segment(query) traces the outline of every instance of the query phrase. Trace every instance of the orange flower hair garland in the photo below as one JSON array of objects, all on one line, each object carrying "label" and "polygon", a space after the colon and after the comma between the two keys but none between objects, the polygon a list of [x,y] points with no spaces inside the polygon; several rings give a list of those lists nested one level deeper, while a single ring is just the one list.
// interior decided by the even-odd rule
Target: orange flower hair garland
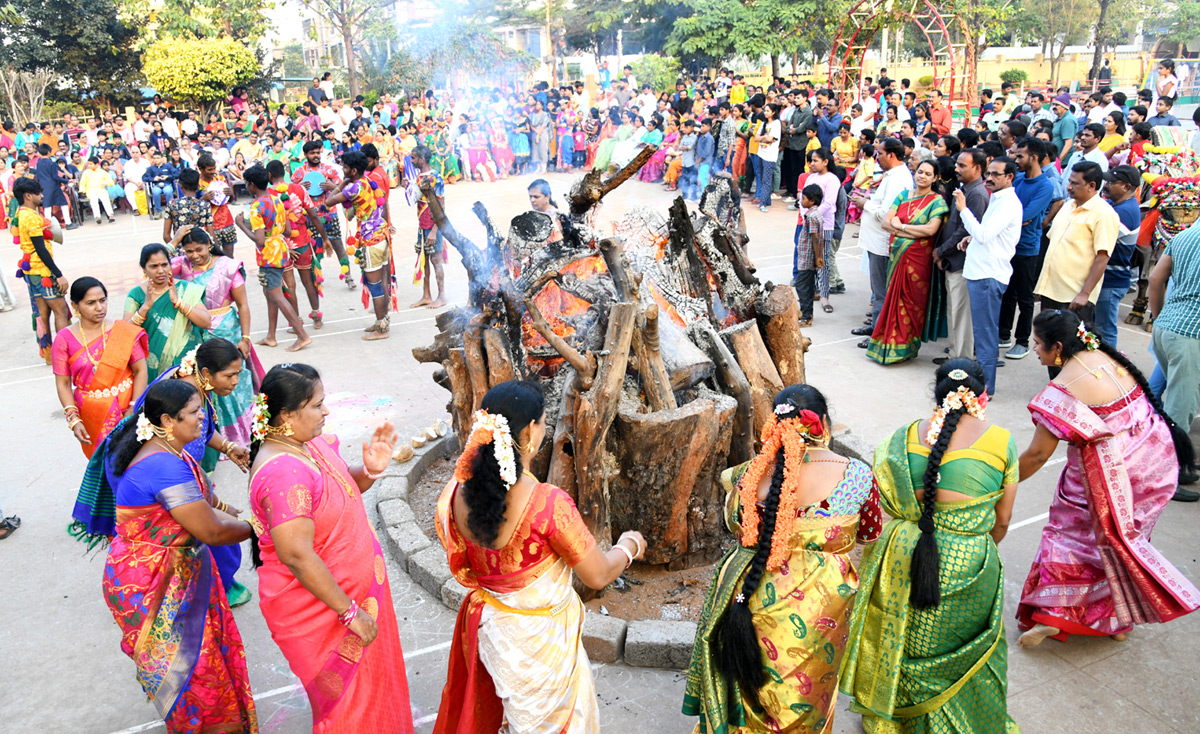
[{"label": "orange flower hair garland", "polygon": [[771,547],[766,566],[767,571],[777,571],[786,560],[792,527],[798,511],[799,468],[807,461],[808,445],[824,446],[828,443],[823,424],[815,412],[808,410],[796,411],[795,407],[785,403],[779,406],[764,427],[762,448],[745,472],[739,484],[739,497],[742,513],[742,546],[751,547],[757,544],[760,536],[761,511],[757,503],[757,489],[768,469],[777,459],[781,447],[783,452],[784,472]]}]

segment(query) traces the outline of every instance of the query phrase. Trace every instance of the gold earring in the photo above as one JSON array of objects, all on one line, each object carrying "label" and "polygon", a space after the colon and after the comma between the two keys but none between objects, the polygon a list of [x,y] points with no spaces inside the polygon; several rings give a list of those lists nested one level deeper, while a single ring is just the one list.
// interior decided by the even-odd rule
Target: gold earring
[{"label": "gold earring", "polygon": [[198,384],[201,391],[206,392],[212,391],[213,387],[210,381],[201,375],[199,375],[197,379]]},{"label": "gold earring", "polygon": [[173,443],[175,439],[173,432],[170,428],[166,428],[166,441],[169,443]]},{"label": "gold earring", "polygon": [[1059,366],[1060,368],[1063,364],[1063,361],[1061,357],[1061,355],[1055,357],[1055,366]]},{"label": "gold earring", "polygon": [[283,426],[283,435],[290,437],[294,435],[294,432],[290,422],[285,422]]}]

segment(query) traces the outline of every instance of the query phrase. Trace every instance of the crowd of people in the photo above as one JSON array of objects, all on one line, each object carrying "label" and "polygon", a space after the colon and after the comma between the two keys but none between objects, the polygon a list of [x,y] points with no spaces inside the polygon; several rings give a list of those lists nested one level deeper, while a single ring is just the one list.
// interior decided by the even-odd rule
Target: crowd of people
[{"label": "crowd of people", "polygon": [[[857,221],[872,292],[859,346],[884,366],[914,358],[923,342],[950,337],[936,368],[933,411],[895,430],[868,464],[835,454],[827,399],[813,385],[792,385],[777,394],[755,458],[722,474],[735,544],[719,562],[699,622],[682,705],[704,731],[828,731],[840,689],[871,731],[892,731],[903,720],[922,730],[1020,731],[1008,714],[1003,572],[996,544],[1006,536],[1018,485],[1043,467],[1061,441],[1072,446],[1017,608],[1022,647],[1073,635],[1123,637],[1137,624],[1168,621],[1200,608],[1200,592],[1150,545],[1149,533],[1171,499],[1194,501],[1194,452],[1186,434],[1200,406],[1200,230],[1195,226],[1171,240],[1149,280],[1157,368],[1149,379],[1117,347],[1117,305],[1131,287],[1140,241],[1141,156],[1155,126],[1172,124],[1172,64],[1166,60],[1151,96],[1157,115],[1105,89],[1083,98],[985,91],[979,115],[957,129],[940,90],[918,97],[903,79],[839,93],[778,78],[760,89],[727,69],[658,94],[626,68],[615,81],[604,64],[595,100],[582,84],[392,98],[338,100],[328,78],[315,80],[295,115],[232,92],[227,110],[204,121],[157,98],[132,125],[110,115],[0,135],[0,180],[42,351],[52,365],[66,423],[88,460],[70,532],[90,544],[110,542],[103,591],[144,690],[171,732],[258,730],[241,636],[231,610],[253,596],[238,578],[242,543],[249,539],[266,626],[308,694],[315,731],[413,731],[407,681],[384,557],[361,499],[388,465],[397,436],[385,422],[363,443],[359,466],[342,460],[337,436],[325,433],[325,385],[315,368],[296,362],[263,369],[256,348],[274,348],[281,314],[303,349],[321,326],[322,259],[336,256],[343,282],[357,288],[351,255],[374,318],[363,339],[387,338],[395,277],[389,190],[400,186],[417,212],[416,253],[425,306],[442,307],[444,245],[433,212],[448,184],[528,173],[620,168],[654,146],[638,177],[695,201],[712,176],[729,176],[763,212],[780,196],[798,216],[792,274],[805,326],[845,288],[836,259],[847,224]],[[453,576],[471,591],[460,607],[436,731],[599,731],[598,702],[582,638],[583,608],[571,579],[603,589],[647,551],[640,532],[595,539],[568,495],[528,471],[546,436],[544,396],[534,384],[507,381],[482,398],[454,474],[437,504],[436,527]],[[121,209],[163,220],[163,240],[140,250],[144,281],[127,293],[119,318],[110,318],[106,285],[91,276],[68,281],[53,249],[86,203],[99,225]],[[986,415],[1004,359],[1037,355],[1050,380],[1028,405],[1037,430],[1025,451]],[[234,256],[240,235],[250,241],[267,304],[268,334],[252,343],[245,266]],[[235,508],[218,498],[211,474],[223,456],[249,475],[249,508]],[[528,186],[533,208],[554,212],[549,185],[540,178]],[[232,215],[239,188],[251,199],[246,212]],[[867,546],[857,571],[848,554],[858,543]],[[355,231],[343,236],[339,208]]]}]

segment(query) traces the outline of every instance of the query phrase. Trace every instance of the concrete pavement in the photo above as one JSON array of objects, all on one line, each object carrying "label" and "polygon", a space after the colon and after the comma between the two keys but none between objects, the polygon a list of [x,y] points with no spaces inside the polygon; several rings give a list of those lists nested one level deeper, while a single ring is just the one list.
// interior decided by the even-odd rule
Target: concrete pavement
[{"label": "concrete pavement", "polygon": [[[17,311],[0,315],[0,412],[4,451],[0,504],[5,514],[21,514],[24,527],[0,545],[0,651],[0,731],[17,733],[54,731],[105,734],[164,731],[134,680],[131,661],[120,652],[118,631],[99,593],[104,553],[88,553],[64,533],[85,460],[65,428],[50,372],[37,358],[23,288]],[[1053,464],[1021,486],[1009,535],[1000,546],[1006,572],[1011,714],[1026,732],[1128,732],[1171,734],[1200,730],[1189,684],[1200,666],[1200,615],[1137,629],[1124,644],[1105,639],[1073,639],[1067,645],[1049,641],[1032,651],[1018,649],[1012,613],[1035,550],[1064,454],[1061,448]],[[436,331],[431,310],[406,308],[420,293],[410,282],[412,249],[398,245],[401,313],[394,314],[391,340],[363,344],[358,335],[371,322],[356,290],[351,293],[331,277],[322,306],[327,324],[310,347],[295,357],[276,349],[258,352],[266,365],[305,360],[322,371],[332,413],[326,429],[338,433],[350,461],[373,425],[389,417],[406,437],[444,416],[448,394],[431,381],[435,366],[416,364],[409,350],[429,343]],[[942,345],[926,345],[917,359],[886,369],[866,359],[848,330],[861,324],[869,291],[852,225],[839,255],[848,294],[833,297],[834,314],[816,313],[807,365],[810,382],[827,393],[836,419],[873,444],[899,425],[931,413],[932,358]],[[418,732],[430,732],[443,684],[454,615],[391,564],[389,570]],[[683,674],[617,665],[594,665],[604,730],[687,732],[694,722],[680,715]],[[69,278],[93,274],[110,286],[110,315],[119,315],[125,292],[141,279],[136,260],[140,246],[160,238],[161,223],[122,216],[115,225],[85,224],[55,250]],[[263,733],[296,734],[311,730],[306,698],[269,635],[255,602],[235,611],[246,648]],[[526,176],[498,184],[463,184],[447,187],[447,205],[455,226],[481,244],[484,229],[469,211],[474,200],[484,201],[498,224],[527,209]],[[778,201],[768,214],[748,209],[749,253],[764,280],[789,281],[794,214]],[[1033,434],[1025,403],[1046,384],[1046,373],[1032,357],[999,369],[997,398],[989,405],[991,419],[1013,431],[1022,449]],[[1191,577],[1198,568],[1196,527],[1200,506],[1170,503],[1154,533],[1155,545]],[[604,201],[600,224],[637,205],[668,206],[672,195],[655,186],[632,180]],[[221,497],[245,508],[247,483],[237,470],[222,463],[215,479]],[[1150,368],[1147,333],[1122,325],[1119,344],[1140,366]],[[394,195],[392,210],[403,244],[413,240],[416,214]],[[450,302],[466,299],[465,274],[454,253],[446,270]],[[249,292],[256,339],[265,326],[265,302],[251,272]],[[835,732],[860,732],[859,718],[846,712],[844,696]],[[19,254],[13,245],[0,244],[0,267],[11,273]],[[555,199],[561,203],[574,177],[550,174]],[[238,577],[256,592],[257,580],[247,561]],[[242,238],[237,254],[252,261],[250,245]],[[368,495],[368,510],[374,520],[374,500]]]}]

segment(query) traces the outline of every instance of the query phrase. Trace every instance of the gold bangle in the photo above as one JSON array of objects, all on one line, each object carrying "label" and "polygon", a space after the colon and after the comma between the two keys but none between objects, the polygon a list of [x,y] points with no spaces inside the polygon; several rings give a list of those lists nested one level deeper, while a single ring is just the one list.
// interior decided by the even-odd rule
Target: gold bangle
[{"label": "gold bangle", "polygon": [[82,419],[76,418],[70,422],[68,426],[68,429],[73,432],[73,429],[78,425],[83,423]]},{"label": "gold bangle", "polygon": [[136,326],[142,326],[145,321],[145,317],[142,317],[139,313],[135,313],[130,322]]}]

